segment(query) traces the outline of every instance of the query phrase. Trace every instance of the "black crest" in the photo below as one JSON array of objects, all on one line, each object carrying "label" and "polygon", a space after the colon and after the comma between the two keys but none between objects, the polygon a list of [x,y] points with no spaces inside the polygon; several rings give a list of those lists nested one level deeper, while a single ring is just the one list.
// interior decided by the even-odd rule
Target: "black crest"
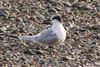
[{"label": "black crest", "polygon": [[56,19],[57,20],[61,22],[62,21],[60,16],[58,15],[54,16],[53,16],[52,20]]}]

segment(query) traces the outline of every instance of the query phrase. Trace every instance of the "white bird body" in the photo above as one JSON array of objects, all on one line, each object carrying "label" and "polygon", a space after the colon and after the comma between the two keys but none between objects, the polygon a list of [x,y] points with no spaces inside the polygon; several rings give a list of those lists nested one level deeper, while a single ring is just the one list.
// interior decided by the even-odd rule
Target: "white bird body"
[{"label": "white bird body", "polygon": [[[59,44],[63,43],[65,41],[66,37],[66,31],[63,26],[63,24],[56,20],[51,21],[54,22],[56,22],[52,25],[51,29],[52,27],[53,32],[55,32],[55,33],[60,41],[61,41]],[[58,22],[59,22],[59,23],[58,24]]]},{"label": "white bird body", "polygon": [[61,44],[65,41],[66,37],[66,30],[64,28],[62,23],[56,19],[54,19],[51,21],[52,25],[50,28],[44,30],[36,35],[32,36],[19,36],[20,39],[27,40],[35,42],[42,44],[56,45],[60,45]]}]

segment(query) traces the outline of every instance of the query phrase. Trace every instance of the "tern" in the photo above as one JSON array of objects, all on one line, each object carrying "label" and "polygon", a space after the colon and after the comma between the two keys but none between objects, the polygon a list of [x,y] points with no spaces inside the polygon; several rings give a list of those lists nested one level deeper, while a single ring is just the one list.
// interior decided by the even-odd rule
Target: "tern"
[{"label": "tern", "polygon": [[[19,36],[17,37],[23,40],[31,41],[36,42],[41,44],[54,45],[60,45],[65,41],[66,37],[66,31],[64,27],[62,21],[63,23],[62,19],[60,15],[54,15],[53,17],[52,15],[50,22],[51,26],[47,29],[44,30],[37,34],[33,36]],[[44,22],[45,24],[47,23],[45,22]]]}]

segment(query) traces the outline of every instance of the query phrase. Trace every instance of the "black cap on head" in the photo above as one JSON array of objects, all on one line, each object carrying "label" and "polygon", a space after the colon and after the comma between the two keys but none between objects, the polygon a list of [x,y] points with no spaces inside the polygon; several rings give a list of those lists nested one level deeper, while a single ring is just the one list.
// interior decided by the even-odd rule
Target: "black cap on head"
[{"label": "black cap on head", "polygon": [[52,17],[45,20],[44,20],[42,24],[51,24],[51,21],[54,20],[59,20],[57,21],[62,22],[61,16],[58,14],[57,15],[53,15]]},{"label": "black cap on head", "polygon": [[57,20],[61,22],[62,21],[60,16],[58,15],[56,15],[52,17],[52,20],[56,19]]}]

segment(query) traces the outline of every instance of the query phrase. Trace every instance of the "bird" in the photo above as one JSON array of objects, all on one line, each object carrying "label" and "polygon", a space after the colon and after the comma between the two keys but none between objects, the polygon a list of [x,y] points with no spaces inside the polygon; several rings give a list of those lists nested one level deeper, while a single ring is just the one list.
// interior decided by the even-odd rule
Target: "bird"
[{"label": "bird", "polygon": [[46,29],[35,35],[31,36],[19,36],[17,37],[23,40],[30,41],[31,41],[42,44],[53,45],[60,45],[65,41],[66,37],[66,31],[63,25],[63,23],[62,19],[60,15],[54,15],[51,17],[52,18],[48,20],[51,22],[46,23],[48,22],[44,22],[44,24],[48,24],[48,23],[52,25],[47,29]]}]

